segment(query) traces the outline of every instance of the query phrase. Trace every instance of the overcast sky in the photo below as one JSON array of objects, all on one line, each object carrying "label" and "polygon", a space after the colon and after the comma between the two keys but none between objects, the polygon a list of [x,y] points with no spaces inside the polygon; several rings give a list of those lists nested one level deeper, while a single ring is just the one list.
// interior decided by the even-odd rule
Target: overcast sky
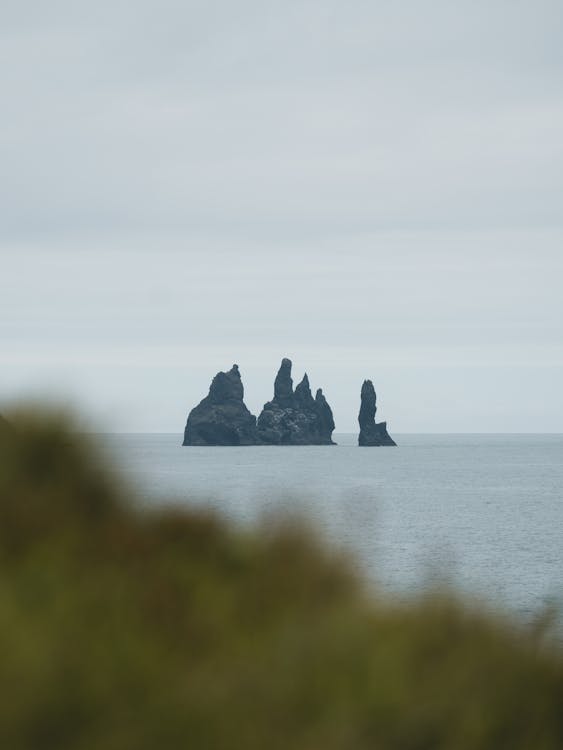
[{"label": "overcast sky", "polygon": [[188,410],[206,394],[212,375],[238,362],[245,384],[247,405],[255,414],[272,395],[274,376],[282,356],[293,358],[295,382],[307,371],[313,388],[322,387],[335,415],[337,431],[355,431],[362,379],[371,377],[377,389],[380,419],[388,419],[390,432],[563,431],[563,3],[559,0],[309,0],[270,2],[266,0],[98,0],[0,1],[0,408],[14,399],[41,393],[79,405],[102,429],[125,431],[182,431]]}]

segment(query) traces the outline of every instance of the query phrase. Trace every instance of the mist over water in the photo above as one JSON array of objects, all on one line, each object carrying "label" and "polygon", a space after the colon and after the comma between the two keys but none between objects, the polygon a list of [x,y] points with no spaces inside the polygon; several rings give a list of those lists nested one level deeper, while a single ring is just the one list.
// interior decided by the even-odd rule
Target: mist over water
[{"label": "mist over water", "polygon": [[525,622],[535,619],[548,606],[559,606],[563,600],[563,507],[561,491],[563,484],[563,435],[500,434],[396,435],[400,449],[358,449],[355,435],[336,434],[337,446],[209,448],[180,448],[181,438],[175,434],[104,435],[105,444],[127,478],[135,483],[143,500],[213,507],[223,516],[238,523],[254,523],[268,516],[290,513],[305,517],[337,547],[347,547],[355,556],[362,573],[388,593],[401,596],[420,592],[428,585],[450,583],[458,590],[484,598],[492,606],[506,607]]}]

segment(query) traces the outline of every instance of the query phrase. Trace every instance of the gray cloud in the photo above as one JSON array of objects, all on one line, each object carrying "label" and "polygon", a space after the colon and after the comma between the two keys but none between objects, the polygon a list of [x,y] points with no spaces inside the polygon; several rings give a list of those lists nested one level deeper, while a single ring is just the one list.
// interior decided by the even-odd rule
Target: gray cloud
[{"label": "gray cloud", "polygon": [[[214,371],[238,360],[247,375],[249,399],[254,410],[270,396],[272,372],[281,356],[289,355],[331,394],[341,429],[354,429],[357,388],[363,377],[381,377],[386,416],[394,416],[397,429],[518,429],[521,411],[525,429],[560,429],[563,407],[556,383],[561,374],[563,305],[558,291],[562,268],[563,108],[560,95],[563,64],[560,36],[563,8],[559,1],[427,2],[260,2],[119,0],[112,2],[8,2],[0,31],[0,87],[3,104],[0,139],[2,221],[0,225],[2,354],[6,396],[32,388],[72,394],[118,429],[175,429],[185,407],[200,397]],[[479,420],[460,394],[472,383],[482,412]],[[138,413],[151,398],[163,398],[153,413]],[[442,393],[450,394],[447,415],[439,406]],[[527,393],[525,406],[514,397],[514,391]]]}]

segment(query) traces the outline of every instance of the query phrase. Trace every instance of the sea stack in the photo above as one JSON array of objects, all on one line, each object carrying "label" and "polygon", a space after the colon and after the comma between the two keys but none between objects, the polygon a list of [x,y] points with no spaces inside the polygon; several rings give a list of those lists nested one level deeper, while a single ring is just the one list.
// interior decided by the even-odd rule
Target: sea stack
[{"label": "sea stack", "polygon": [[396,444],[387,432],[387,422],[375,423],[375,415],[377,410],[376,403],[376,393],[373,384],[371,380],[364,380],[361,391],[361,405],[358,418],[360,429],[358,441],[358,446],[396,446]]},{"label": "sea stack", "polygon": [[335,426],[332,411],[320,388],[313,399],[307,373],[294,390],[291,375],[292,361],[284,357],[274,382],[274,398],[265,404],[257,422],[257,429],[259,440],[262,444],[281,445],[333,445],[332,434]]},{"label": "sea stack", "polygon": [[250,413],[243,401],[244,390],[238,367],[235,363],[229,372],[220,372],[213,378],[208,395],[189,413],[184,435],[183,446],[222,446],[255,445],[258,441],[256,429],[256,417]]}]

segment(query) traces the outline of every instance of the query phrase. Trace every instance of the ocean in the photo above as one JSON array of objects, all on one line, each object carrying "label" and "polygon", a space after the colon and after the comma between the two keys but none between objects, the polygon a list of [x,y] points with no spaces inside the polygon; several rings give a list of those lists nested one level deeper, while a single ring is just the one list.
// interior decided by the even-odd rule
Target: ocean
[{"label": "ocean", "polygon": [[211,507],[222,516],[240,524],[268,524],[274,516],[297,515],[307,519],[335,550],[346,550],[352,557],[363,576],[383,593],[402,599],[436,586],[448,586],[528,623],[552,607],[561,614],[563,603],[563,434],[472,434],[394,435],[398,448],[358,448],[355,435],[335,434],[338,446],[282,447],[182,447],[180,434],[122,434],[103,437],[122,474],[136,486],[139,502],[146,504],[172,503],[192,507]]}]

